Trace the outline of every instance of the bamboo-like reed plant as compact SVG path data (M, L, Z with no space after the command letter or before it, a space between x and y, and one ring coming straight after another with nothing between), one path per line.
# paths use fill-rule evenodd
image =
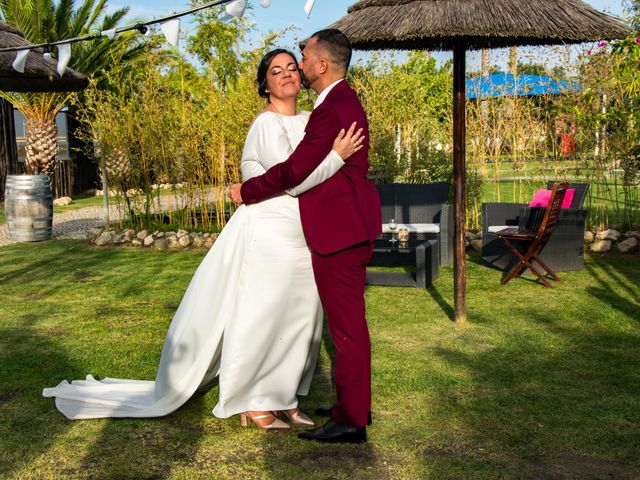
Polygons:
M467 228L479 229L482 200L524 203L550 179L591 182L591 196L587 201L591 225L638 224L638 111L636 40L630 39L615 51L604 45L596 51L600 53L575 57L561 48L520 52L515 73L539 73L579 83L580 89L553 95L494 97L467 101ZM235 71L221 81L219 65L214 69L197 70L179 57L170 61L151 53L134 69L111 73L109 88L88 92L85 110L88 137L100 148L131 223L144 228L180 228L214 231L223 227L230 211L223 193L225 185L239 180L239 163L244 140L252 119L265 105L255 92L255 68L264 49L244 54ZM399 62L394 55L374 55L370 61L353 67L348 79L359 94L369 118L371 164L385 168L388 182L431 182L451 179L451 64L437 65L427 52L413 52ZM310 109L310 97L301 94L301 103ZM555 65L546 56L563 61ZM172 185L168 191L159 185Z

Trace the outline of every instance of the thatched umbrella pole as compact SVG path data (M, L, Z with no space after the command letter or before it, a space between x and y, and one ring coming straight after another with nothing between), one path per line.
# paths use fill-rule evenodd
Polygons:
M454 198L454 302L455 322L466 322L466 261L464 236L466 219L465 207L466 203L465 180L466 176L465 147L465 93L466 47L464 38L460 38L455 42L453 52L453 176Z

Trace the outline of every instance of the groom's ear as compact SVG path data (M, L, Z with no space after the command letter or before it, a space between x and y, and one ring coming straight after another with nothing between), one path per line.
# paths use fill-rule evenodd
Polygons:
M319 61L319 72L323 74L327 73L327 72L329 68L329 62L327 59L323 58L322 57Z

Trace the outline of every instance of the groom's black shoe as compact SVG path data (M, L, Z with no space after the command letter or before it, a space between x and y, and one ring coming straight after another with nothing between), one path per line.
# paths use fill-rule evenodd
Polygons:
M323 406L316 408L315 413L315 414L321 417L331 417L332 411L332 407L324 407ZM372 425L372 416L371 412L368 412L368 418L367 425Z
M334 443L338 442L345 443L365 443L367 440L366 431L366 427L356 427L338 424L330 420L324 425L314 429L303 431L298 434L299 439L311 440Z

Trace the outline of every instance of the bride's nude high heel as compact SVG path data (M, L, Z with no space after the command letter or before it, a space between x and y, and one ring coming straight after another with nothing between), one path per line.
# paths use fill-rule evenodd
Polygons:
M298 425L313 426L315 425L314 421L301 411L297 408L294 409L278 411L277 413L281 413L294 425Z
M265 430L276 429L289 429L290 427L288 424L279 419L271 412L266 412L263 414L253 414L249 412L244 412L240 414L240 423L242 427L246 427L252 424L252 423ZM267 419L272 419L271 423Z

